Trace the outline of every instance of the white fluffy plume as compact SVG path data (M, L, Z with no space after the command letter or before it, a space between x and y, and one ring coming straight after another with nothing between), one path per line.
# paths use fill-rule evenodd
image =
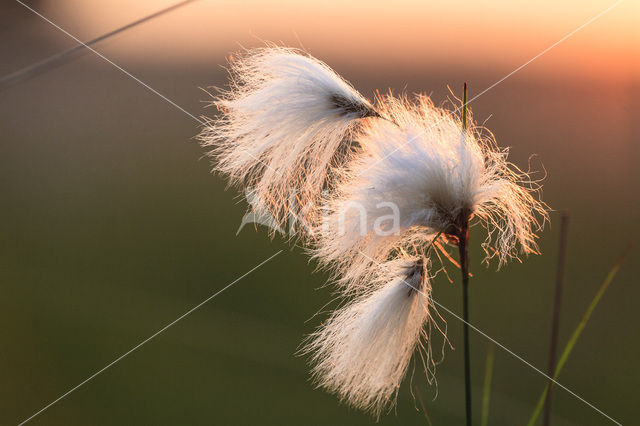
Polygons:
M338 395L341 400L355 407L370 411L377 416L386 408L394 404L396 394L416 347L422 347L421 339L427 339L427 323L430 317L430 287L426 267L426 260L399 259L381 265L370 290L335 312L306 343L303 352L312 354L313 374L317 384Z
M331 167L341 164L341 155L348 157L351 150L349 146L342 143L360 119L377 115L369 102L325 64L294 49L271 47L250 51L232 60L230 89L214 101L223 116L211 121L201 134L200 139L217 161L215 168L229 176L231 182L249 186L280 224L286 221L292 212L303 222L312 222L320 193L329 184Z
M482 137L477 129L471 128L462 139L460 120L446 110L434 107L428 98L420 96L414 105L405 100L389 97L378 108L392 121L380 120L368 122L357 137L362 152L350 163L335 190L327 199L327 215L320 231L321 237L314 253L322 262L337 268L347 288L366 285L372 263L385 261L395 252L402 249L411 251L416 247L424 246L439 233L455 235L455 228L461 217L477 217L490 234L486 244L495 246L489 255L497 255L501 262L520 253L536 251L535 232L542 226L537 217L547 218L544 207L534 196L535 188L529 178L507 161L507 150L499 150L490 139Z
M488 235L484 245L488 258L496 256L501 264L513 257L537 251L535 236L547 219L546 205L537 199L538 184L508 161L508 150L498 148L490 135L472 122L464 133L458 114L434 106L427 97L418 95L415 101L390 96L378 98L374 106L323 63L297 50L270 47L247 52L231 61L231 87L213 102L221 111L220 118L210 121L199 137L216 161L215 169L227 175L231 183L241 185L259 200L250 200L260 216L267 211L278 226L292 219L309 228L314 238L304 240L316 258L333 272L343 296L350 300L308 338L302 352L311 354L314 377L319 385L338 395L341 400L378 415L392 403L416 348L427 349L426 370L430 371L428 331L432 313L430 276L427 271L433 246L443 253L445 244L467 241L469 223L483 225Z

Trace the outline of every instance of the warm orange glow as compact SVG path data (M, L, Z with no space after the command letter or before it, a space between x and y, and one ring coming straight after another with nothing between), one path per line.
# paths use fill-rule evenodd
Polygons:
M319 3L280 0L271 2L250 1L246 2L210 1L197 2L121 35L100 48L128 61L165 62L187 66L194 63L216 65L222 56L246 46L262 45L262 40L297 46L301 44L318 57L388 67L409 66L427 69L431 66L461 66L470 65L512 69L522 64L612 4L614 0L513 2L506 0L439 2L406 1L384 2L327 0ZM530 67L529 72L566 72L591 78L628 77L634 72L637 77L640 54L640 34L637 24L640 18L640 2L626 1L555 48ZM176 2L172 0L89 2L74 0L63 2L49 2L46 14L82 38L88 39Z

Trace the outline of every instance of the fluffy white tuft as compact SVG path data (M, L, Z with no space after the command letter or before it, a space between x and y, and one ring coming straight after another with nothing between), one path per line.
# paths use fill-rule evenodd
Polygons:
M545 206L536 200L530 185L530 179L507 161L507 150L499 150L490 139L483 138L477 128L471 128L462 139L460 120L446 110L435 107L427 97L419 97L417 103L411 104L405 100L389 97L379 108L391 121L378 120L367 123L358 137L361 154L349 164L334 192L326 200L327 214L319 232L321 236L314 254L325 264L336 267L347 287L366 285L372 263L385 261L397 251L423 246L440 233L455 235L455 228L461 218L476 217L488 229L489 237L486 244L496 246L490 255L497 255L501 263L521 252L528 253L536 250L535 233L541 226L538 217L546 218Z
M227 174L231 182L250 187L281 225L293 214L302 222L311 223L316 211L319 195L330 183L330 168L342 164L342 157L348 157L352 151L345 138L354 128L360 118L378 116L369 102L325 64L294 49L271 47L251 51L231 61L230 88L213 102L223 114L219 119L210 121L199 137L203 145L211 148L210 154L215 157L217 170Z
M376 416L395 402L395 395L405 374L416 347L421 345L421 338L427 338L427 323L430 317L430 289L426 268L426 260L399 259L381 265L370 290L335 312L321 327L318 331L309 337L303 352L312 354L313 374L317 384L338 395L341 400L355 407L372 412Z
M307 341L302 351L311 355L316 382L353 406L379 414L392 404L416 347L427 349L427 372L431 367L428 333L432 312L428 267L430 250L436 241L457 244L459 236L467 236L469 222L483 224L488 235L484 245L488 259L496 255L500 265L512 257L536 251L536 233L547 219L546 205L536 199L537 183L507 160L508 150L498 148L491 137L472 124L463 134L460 119L455 113L434 106L427 97L418 96L415 102L391 96L379 99L374 107L325 64L293 49L271 47L248 52L231 63L231 88L214 101L222 116L208 124L199 137L217 161L215 169L227 175L232 183L246 186L256 199L257 214L270 213L278 226L292 219L304 226L313 236L310 248L321 264L332 270L348 303L336 311Z

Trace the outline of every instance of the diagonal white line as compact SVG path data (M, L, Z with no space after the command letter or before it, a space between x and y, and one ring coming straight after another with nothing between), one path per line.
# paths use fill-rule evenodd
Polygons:
M205 125L205 122L195 116L176 103L147 84L117 64L93 48L46 17L20 0L15 0L20 4L71 38L75 41L83 46L134 80L150 91L158 96L198 122L202 125Z
M27 5L20 0L15 0L20 4L50 24L87 49L94 53L101 58L141 85L167 102L193 119L203 126L207 126L206 122L195 116L179 105L149 85L132 74L128 71L105 56L84 42L32 8ZM238 147L244 150L254 159L263 165L276 173L281 174L248 151L242 147Z
M40 73L44 72L69 60L76 54L82 53L87 45L92 45L100 42L124 31L128 30L165 14L172 12L197 0L185 0L153 13L86 42L86 44L81 44L56 54L45 59L0 78L0 91L13 84L35 76Z
M122 355L111 362L19 424L23 425L64 398L77 389L103 372L194 311L281 253L282 249L202 302L191 309ZM79 39L21 1L15 0L20 4L83 46L97 55L146 88L198 122L202 125L207 124L123 68L83 42ZM620 425L621 424L565 386L555 380L514 352L473 325L467 322L452 311L431 297L432 301L438 306L468 325L477 332L522 362L602 415L614 423ZM472 102L552 49L623 2L625 0L619 0L577 28L572 31L525 63L520 66L469 100L467 104ZM398 148L396 148L371 166L371 167L393 154ZM423 292L403 280L408 286L426 296ZM454 113L461 109L457 108Z
M469 104L513 75L557 46L607 13L626 0L619 0L614 3L584 23L567 34L559 40L548 47L529 60L512 71L511 72L483 90L478 94L467 101L467 105ZM387 154L366 168L363 172L375 166L396 152L403 147L414 141L415 139L421 135L416 135L392 150ZM455 114L463 108L459 107L454 109L451 114ZM438 124L442 119L433 124L432 127Z
M280 254L284 250L280 250L257 265L215 293L160 329L114 360L99 370L94 373L78 384L48 404L32 415L21 422L18 426L23 425L31 420L73 392L130 354L187 316L250 274Z
M472 324L468 322L451 310L434 299L430 298L438 307L443 309L450 314L462 322L467 324L472 329L492 342L508 353L540 374L585 404L615 424L621 426L623 425L597 407L580 396L576 393L560 383L526 360L487 334ZM411 285L405 282L406 284L410 286Z
M501 83L525 67L545 54L595 21L619 5L626 0L619 0L614 3L572 31L567 34L559 40L551 45L523 64L505 76L488 87L472 98L466 103L468 104L484 94L485 93Z
M547 379L573 396L609 420L617 425L622 426L622 424L608 415L603 411L551 377L516 353L511 350L507 347L493 338L477 327L465 320L450 309L438 302L431 296L410 284L403 279L403 282L412 289L433 301L438 307L443 309L450 314L462 322L466 324L475 331L492 342L511 355L543 376ZM378 262L359 250L360 254L361 254L379 266L386 266Z

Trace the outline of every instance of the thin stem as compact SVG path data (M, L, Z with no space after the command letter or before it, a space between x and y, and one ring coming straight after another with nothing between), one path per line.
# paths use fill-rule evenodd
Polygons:
M465 396L466 418L466 425L471 426L472 422L471 381L470 372L470 357L469 334L469 301L468 292L469 278L468 261L469 263L468 247L469 231L468 220L465 216L460 227L459 242L460 265L461 267L463 287L463 324L464 346L465 380Z
M465 81L463 88L463 95L462 116L462 126L463 132L466 131L467 127L467 84Z
M171 12L196 0L185 0L144 17L119 28L102 35L84 43L61 52L36 63L0 78L0 92L11 85L18 82L35 76L39 74L62 64L74 57L79 53L86 52L87 47L102 41L124 31L146 22L169 12Z
M567 213L563 212L561 218L559 247L556 274L552 324L548 371L548 376L553 378L556 367L556 359L558 340L560 314L562 302L562 291L566 258L566 252L569 217ZM552 381L550 381L546 396L543 426L550 426L551 408Z
M465 396L466 418L466 426L472 426L472 421L471 381L470 366L469 324L469 303L468 298L469 270L468 264L469 262L468 248L469 232L469 216L466 211L462 211L460 216L458 226L458 243L463 286L463 329L464 349L465 371ZM464 145L467 129L467 84L465 81L463 89L462 118L462 139L461 141Z
M490 404L491 394L491 385L493 374L493 369L495 354L495 345L490 341L487 347L487 353L485 365L485 375L483 389L482 407L481 418L481 426L488 426L488 421Z

